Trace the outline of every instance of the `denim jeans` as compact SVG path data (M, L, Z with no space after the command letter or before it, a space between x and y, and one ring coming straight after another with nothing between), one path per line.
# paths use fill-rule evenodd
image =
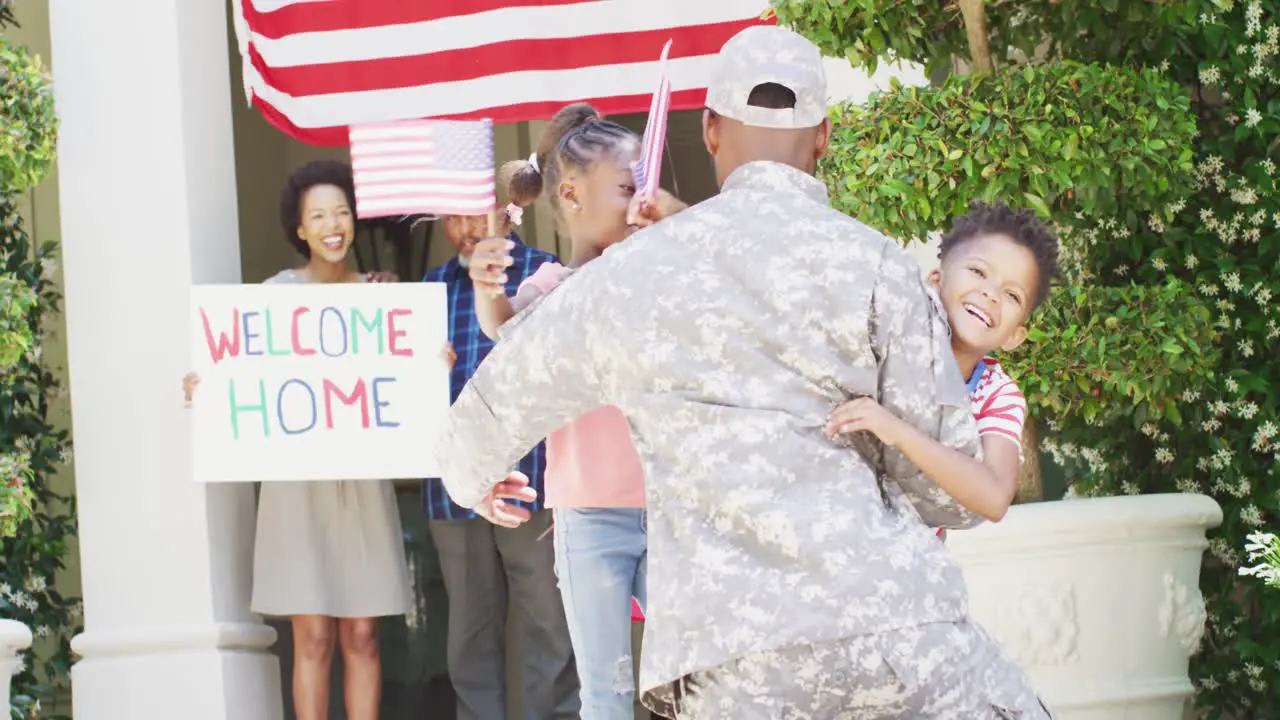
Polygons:
M635 717L631 619L631 598L635 596L643 610L646 604L646 555L647 539L645 510L638 508L556 508L555 513L555 566L581 685L581 720L631 720Z

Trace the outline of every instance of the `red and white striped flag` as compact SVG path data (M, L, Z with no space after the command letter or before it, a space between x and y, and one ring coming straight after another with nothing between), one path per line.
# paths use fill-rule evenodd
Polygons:
M776 22L759 19L769 0L232 0L246 96L267 120L290 136L310 144L345 145L347 126L418 118L491 119L497 124L548 118L567 102L588 101L606 115L646 111L652 94L652 49L671 37L681 54L668 62L673 110L702 108L713 59L727 39L749 25Z
M413 120L409 121L352 126L349 134L358 216L363 218L421 214L450 215L484 215L496 207L493 134L491 121Z
M643 138L640 159L634 163L632 168L636 186L636 194L642 197L652 198L658 186L671 99L671 84L666 71L668 55L672 45L672 40L668 40L664 46L658 62L659 68L659 83L651 102L647 123Z

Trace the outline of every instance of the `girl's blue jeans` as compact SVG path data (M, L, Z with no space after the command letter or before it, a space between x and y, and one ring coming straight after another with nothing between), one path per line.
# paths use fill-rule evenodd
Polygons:
M646 516L643 508L555 508L555 566L581 685L581 720L633 720L635 684L632 653L631 600L634 595L643 610L646 606Z

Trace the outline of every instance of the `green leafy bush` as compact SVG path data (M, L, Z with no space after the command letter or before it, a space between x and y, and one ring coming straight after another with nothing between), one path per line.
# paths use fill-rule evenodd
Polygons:
M22 670L12 678L15 707L49 699L50 683L67 682L71 663L70 638L80 629L79 598L65 596L53 586L56 574L62 570L76 531L74 497L59 493L50 484L58 471L72 459L68 431L53 426L51 404L62 392L58 379L43 357L42 342L46 329L60 311L61 293L53 280L57 247L53 243L33 244L25 232L14 203L0 195L0 273L32 292L36 299L24 317L32 344L0 378L0 468L6 467L6 457L25 474L25 508L4 525L7 535L0 539L0 616L27 624L37 638L36 646L24 653Z
M19 192L38 183L47 171L55 155L58 120L54 107L53 95L38 57L33 56L0 36L0 192Z
M0 297L5 298L5 304L0 310L0 373L7 371L27 352L31 349L33 341L28 321L28 315L35 303L35 295L27 285L11 275L0 276Z
M1175 426L1182 423L1175 393L1186 377L1203 376L1205 368L1215 367L1220 353L1213 343L1218 334L1212 312L1182 283L1172 278L1161 285L1084 286L1072 285L1056 288L1036 318L1027 343L1003 359L1014 377L1024 378L1022 389L1031 399L1035 417L1060 425L1077 417L1090 426L1106 429L1131 421L1138 425L1166 418Z
M5 377L32 348L34 342L28 318L36 300L35 295L27 285L11 275L2 275L0 279L0 297L4 297L4 305L0 310L0 378ZM24 453L4 452L0 454L0 539L14 536L21 523L30 517L33 497L29 485L31 477L29 458Z
M1217 10L1213 2L1104 0L1021 0L1015 3L986 1L985 6L990 45L999 53L998 64L1007 56L1072 58L1077 60L1118 64L1138 63L1156 65L1184 46L1203 8ZM780 22L811 38L827 55L848 58L853 65L873 72L885 60L900 60L922 64L931 72L950 69L956 57L967 58L969 51L959 2L902 2L895 0L773 0L771 5ZM1161 28L1161 32L1151 33L1152 26Z
M809 38L827 55L846 58L855 66L874 72L883 59L903 59L923 63L932 71L950 62L951 58L965 52L963 25L958 7L953 3L932 3L832 0L774 0L772 7L779 21Z
M1066 62L1050 66L1014 68L989 76L952 76L940 87L903 87L895 82L890 92L876 94L863 106L847 104L834 108L832 150L822 168L837 208L903 240L921 240L928 233L945 228L973 199L996 200L1031 206L1043 216L1068 209L1094 214L1114 214L1122 201L1156 208L1188 193L1194 182L1191 142L1197 128L1186 90L1153 70L1138 71Z

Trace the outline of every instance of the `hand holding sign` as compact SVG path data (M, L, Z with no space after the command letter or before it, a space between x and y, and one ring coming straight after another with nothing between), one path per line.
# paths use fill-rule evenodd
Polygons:
M199 375L193 371L183 377L182 384L184 399L184 407L188 408L192 407L194 392L200 381Z

